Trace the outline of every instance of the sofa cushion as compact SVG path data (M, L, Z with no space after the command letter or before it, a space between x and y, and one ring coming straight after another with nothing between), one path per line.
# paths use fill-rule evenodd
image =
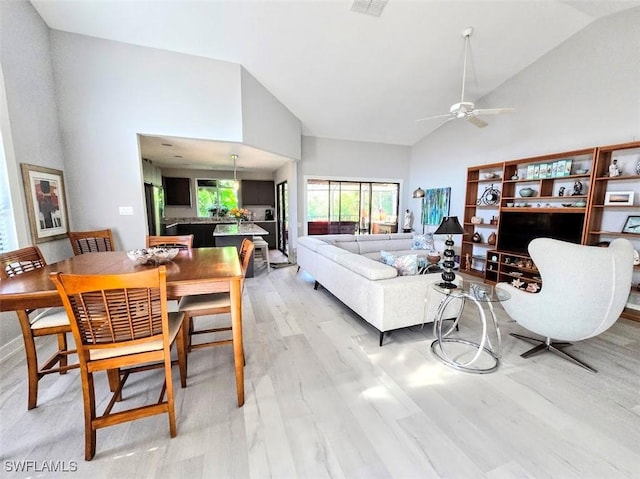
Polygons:
M317 251L318 247L322 246L326 246L327 244L326 242L316 237L305 236L297 238L297 244L302 244L309 249L313 251Z
M392 266L396 259L396 258L395 254L393 254L387 251L381 249L380 253L379 260L383 263L387 265Z
M389 240L391 235L387 234L371 234L369 235L358 235L355 240L359 242L378 241L385 240Z
M344 254L336 257L335 262L364 277L370 280L376 280L389 279L398 276L398 272L395 267L371 260L360 255L354 254Z
M326 245L318 247L317 253L331 260L336 261L339 256L346 255L350 255L354 254L346 250L336 246L332 245L324 244Z

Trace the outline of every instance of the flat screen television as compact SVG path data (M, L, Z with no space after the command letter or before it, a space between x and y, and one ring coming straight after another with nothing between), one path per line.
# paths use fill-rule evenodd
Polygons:
M528 245L531 240L538 237L545 237L580 244L583 229L584 213L546 213L502 212L500 219L500 226L497 246L497 250L517 253L528 254Z

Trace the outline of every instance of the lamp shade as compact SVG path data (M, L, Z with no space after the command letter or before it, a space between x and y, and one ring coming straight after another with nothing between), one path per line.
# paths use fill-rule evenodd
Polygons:
M465 232L458 220L458 216L451 216L447 217L443 217L441 224L438 227L434 234L446 234L450 235L457 234L464 234Z
M414 189L413 195L412 193L413 198L421 198L425 197L425 191L419 187L415 190Z

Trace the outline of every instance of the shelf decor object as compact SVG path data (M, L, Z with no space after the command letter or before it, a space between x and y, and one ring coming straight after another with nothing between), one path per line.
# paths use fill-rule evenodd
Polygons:
M633 205L634 191L619 191L615 192L606 192L604 204L607 205L624 205L626 206Z
M640 216L630 215L627 219L623 227L622 232L623 233L640 234Z
M452 271L455 265L454 258L454 251L453 247L454 243L452 236L455 234L464 234L465 231L460 224L457 216L445 216L434 234L446 234L445 247L443 254L444 260L442 265L444 270L441 275L443 282L438 285L441 288L450 290L458 287L452 282L455 278L455 273Z

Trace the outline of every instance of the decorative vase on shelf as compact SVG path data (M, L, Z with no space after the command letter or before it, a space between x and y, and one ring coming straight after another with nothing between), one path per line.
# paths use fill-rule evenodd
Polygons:
M239 229L241 225L241 221L243 221L239 218L236 218L236 224Z
M475 232L472 237L472 242L479 243L482 241L481 235L477 232Z
M521 197L530 197L534 196L535 192L532 188L527 187L519 190L519 193Z
M490 245L495 245L496 243L496 235L493 231L489 236L487 240L487 243Z

